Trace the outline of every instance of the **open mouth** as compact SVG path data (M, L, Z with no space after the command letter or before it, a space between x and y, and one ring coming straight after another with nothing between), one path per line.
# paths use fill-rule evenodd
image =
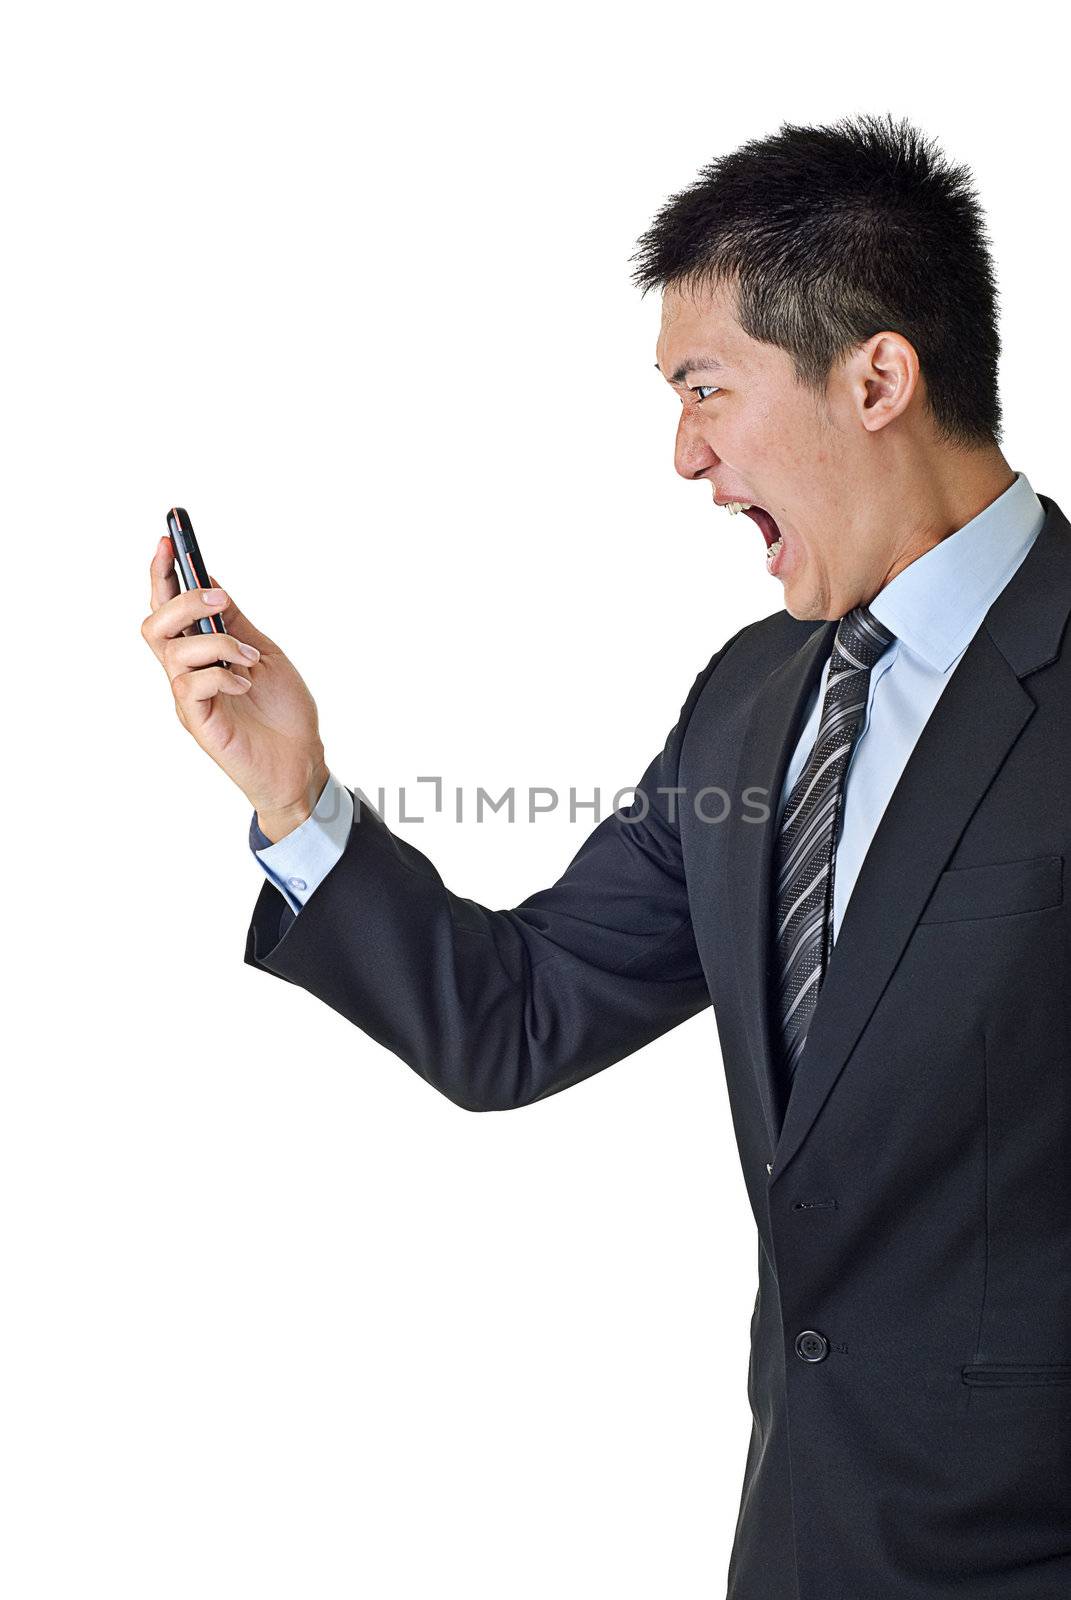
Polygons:
M783 542L781 532L775 519L766 509L754 503L731 501L727 503L731 514L736 514L742 510L755 522L762 532L766 546L766 562L768 571L776 572L783 549Z
M754 504L747 508L746 514L756 522L763 534L767 547L772 547L781 537L779 528L775 520L770 513L763 508Z

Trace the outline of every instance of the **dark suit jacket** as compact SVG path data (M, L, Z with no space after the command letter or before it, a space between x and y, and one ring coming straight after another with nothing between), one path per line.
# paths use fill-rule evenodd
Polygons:
M246 961L309 990L392 1051L461 1108L519 1108L592 1076L713 1002L737 1142L758 1232L758 1275L748 1387L754 1422L729 1574L730 1600L1066 1600L1071 1594L1071 934L1063 872L1071 841L1071 524L1045 495L1046 522L1026 558L991 607L926 725L877 829L840 927L787 1111L778 1090L767 1009L773 821L756 820L776 802L810 691L832 646L834 622L799 622L783 611L741 629L700 672L664 747L644 773L635 805L596 826L558 882L512 909L492 910L448 891L432 863L365 806L358 810L345 852L296 920L272 884L262 886L247 938Z

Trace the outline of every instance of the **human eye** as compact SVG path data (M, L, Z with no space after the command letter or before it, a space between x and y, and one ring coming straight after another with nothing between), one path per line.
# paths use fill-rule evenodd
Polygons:
M700 403L712 394L721 391L714 386L708 386L700 385L689 388L689 392L697 397L697 403Z

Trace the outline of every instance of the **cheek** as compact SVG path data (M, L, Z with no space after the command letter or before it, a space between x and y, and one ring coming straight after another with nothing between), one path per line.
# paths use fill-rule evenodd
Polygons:
M819 436L812 422L803 420L796 413L784 414L771 413L768 421L766 436L769 443L769 459L791 477L814 472L815 468L828 458L829 437Z
M709 411L704 415L700 413L700 430L711 447L729 464L742 468L751 467L765 458L770 437L764 419L728 403L719 405L713 400Z
M806 457L804 449L779 426L775 416L765 415L726 433L727 447L731 431L733 458L771 492L778 490L787 495L791 487L798 482L801 466Z

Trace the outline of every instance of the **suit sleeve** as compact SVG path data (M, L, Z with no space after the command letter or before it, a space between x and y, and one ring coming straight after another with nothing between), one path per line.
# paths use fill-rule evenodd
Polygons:
M711 1004L691 922L678 823L683 797L668 792L677 786L681 744L689 717L706 680L739 635L734 635L698 676L663 749L645 768L633 803L599 822L557 881L511 909L493 910L449 890L430 859L392 831L364 798L356 806L343 853L297 916L268 881L261 888L247 935L245 963L304 988L406 1062L428 1083L464 1110L483 1111L517 1108L562 1091L622 1059Z

